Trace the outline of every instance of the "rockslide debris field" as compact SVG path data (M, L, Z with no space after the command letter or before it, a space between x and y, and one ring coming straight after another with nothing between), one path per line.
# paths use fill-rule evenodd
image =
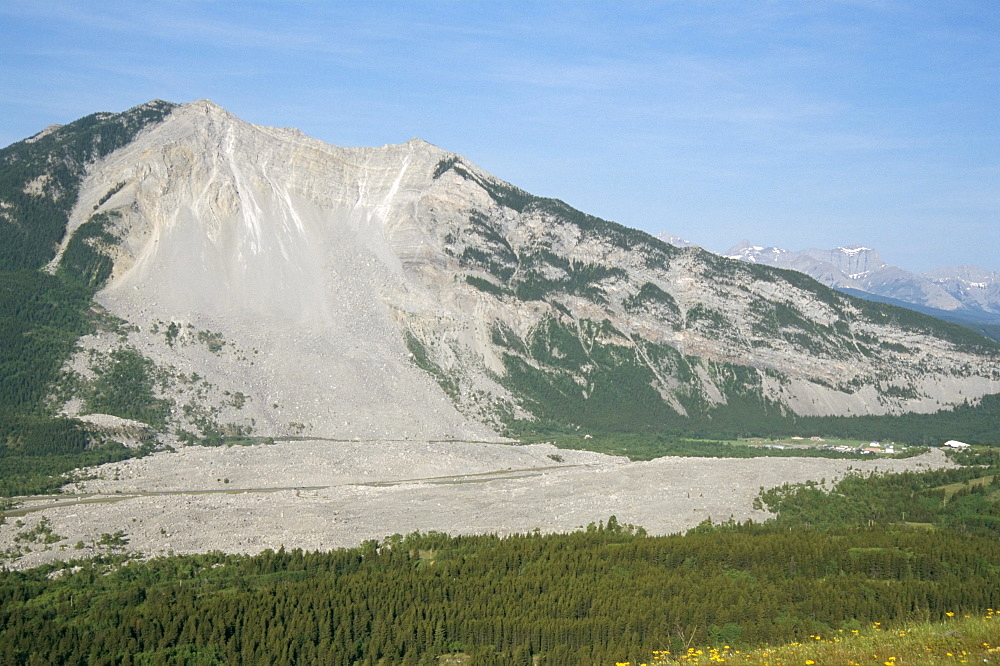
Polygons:
M0 529L0 556L7 567L23 568L116 550L155 555L212 551L251 553L282 547L325 551L399 533L435 530L455 534L571 531L615 515L620 522L643 526L652 534L668 534L688 529L707 519L766 520L768 513L752 509L753 498L764 488L808 480L833 479L854 471L898 471L937 468L951 464L937 449L916 458L856 461L813 458L771 458L737 459L664 457L644 463L585 451L562 450L546 444L520 446L494 443L422 441L299 441L247 447L190 447L87 470L98 478L66 486L64 496L24 500ZM49 536L47 545L37 535L40 522ZM35 529L34 542L24 537ZM118 539L101 538L121 532Z

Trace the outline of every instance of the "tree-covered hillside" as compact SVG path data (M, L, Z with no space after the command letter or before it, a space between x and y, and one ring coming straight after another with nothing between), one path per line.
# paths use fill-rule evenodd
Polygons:
M104 271L108 260L82 237L69 247L74 259L54 276L41 270L55 255L88 165L130 142L144 127L162 120L175 106L165 102L152 102L119 114L98 113L0 149L0 361L0 494L35 492L58 484L49 477L80 465L118 459L129 454L116 445L83 454L92 442L76 422L55 418L47 397L56 389L62 364L68 359L78 338L101 324L102 316L90 299L102 282L93 270Z

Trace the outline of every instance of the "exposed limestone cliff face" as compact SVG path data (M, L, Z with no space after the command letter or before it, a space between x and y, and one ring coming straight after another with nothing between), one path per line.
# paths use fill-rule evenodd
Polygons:
M214 422L252 425L257 433L358 437L484 437L491 431L459 415L434 382L411 363L392 303L432 309L432 297L404 273L403 262L392 248L393 229L405 227L400 212L412 209L418 194L407 175L412 164L434 165L433 148L419 141L387 149L337 149L293 131L257 127L243 123L208 101L181 106L169 119L91 170L69 227L84 223L102 197L118 183L126 184L98 208L121 212L116 231L121 237L111 280L97 298L112 313L138 326L128 343L184 381L172 381L166 393L177 399L176 420L216 407L218 413L201 415ZM199 333L216 336L221 345L215 352L199 341ZM227 405L226 393L247 395L239 409ZM200 387L202 399L185 388Z
M133 347L163 369L159 391L174 402L170 423L183 429L252 427L256 434L348 438L487 438L502 419L537 412L539 394L521 391L527 383L544 380L574 400L597 400L621 367L675 414L703 413L744 393L800 414L848 414L928 411L1000 390L1000 359L997 352L859 304L798 275L724 259L695 248L677 249L647 235L583 215L559 202L533 197L496 179L460 158L419 140L378 148L337 148L292 131L246 124L206 100L187 104L91 169L72 217L67 238L96 212L111 213L118 244L105 250L115 259L112 277L97 299L112 313L138 328L85 340L85 347L106 352L122 344ZM85 351L74 363L81 376L89 372Z

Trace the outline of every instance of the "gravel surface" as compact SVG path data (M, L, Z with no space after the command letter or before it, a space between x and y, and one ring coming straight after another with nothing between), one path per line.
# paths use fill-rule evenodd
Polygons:
M901 471L950 465L940 450L912 459L856 461L792 458L723 459L666 457L644 463L590 452L560 450L546 444L521 446L485 443L390 441L371 442L305 441L245 447L211 448L191 447L88 470L98 478L67 486L64 496L22 501L25 515L10 516L0 530L0 555L10 568L28 568L50 561L109 552L114 547L100 544L102 535L123 532L121 549L150 555L208 552L256 553L268 548L336 549L398 533L435 530L455 534L571 531L615 515L620 522L641 525L654 535L683 531L707 519L764 520L768 515L751 507L758 490L792 482L831 480L853 471ZM33 529L44 519L58 541L48 544L15 539Z

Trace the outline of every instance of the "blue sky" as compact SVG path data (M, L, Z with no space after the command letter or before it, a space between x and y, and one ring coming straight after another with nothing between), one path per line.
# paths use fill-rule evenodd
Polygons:
M1000 4L988 0L664 2L195 2L28 2L3 0L0 11L0 146L25 138L49 124L67 122L97 110L120 111L157 97L180 103L207 97L249 122L297 128L336 145L384 145L419 137L456 153L533 194L556 197L586 212L651 232L669 231L717 252L743 240L793 249L859 244L878 249L887 261L914 271L970 263L1000 272Z

